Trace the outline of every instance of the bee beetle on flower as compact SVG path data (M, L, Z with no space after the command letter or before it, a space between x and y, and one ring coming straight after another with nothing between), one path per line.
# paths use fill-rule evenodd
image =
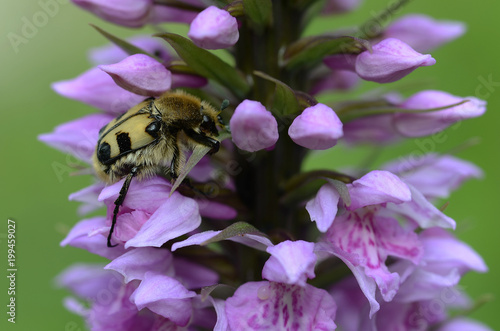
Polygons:
M99 178L109 184L114 183L125 177L125 181L115 204L113 219L107 242L108 247L112 247L111 238L114 228L119 207L125 198L132 178L136 176L139 180L151 176L167 168L172 178L177 179L180 168L185 162L185 153L200 144L209 147L209 154L216 153L219 149L220 143L217 139L218 135L217 126L224 127L222 120L219 114L227 104L223 103L221 110L217 110L207 103L194 96L182 91L170 91L165 93L157 99L149 98L114 119L100 130L96 149L92 159L94 168ZM167 163L170 160L169 168Z

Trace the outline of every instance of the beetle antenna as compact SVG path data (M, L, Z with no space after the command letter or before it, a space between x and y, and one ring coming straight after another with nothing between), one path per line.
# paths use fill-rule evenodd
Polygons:
M224 99L221 104L220 109L221 112L228 107L230 103L228 99Z

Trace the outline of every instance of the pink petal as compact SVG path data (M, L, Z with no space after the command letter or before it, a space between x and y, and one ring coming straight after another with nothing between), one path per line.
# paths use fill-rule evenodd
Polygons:
M109 74L113 79L117 85L135 94L146 96L158 96L171 88L172 76L169 70L163 65L156 60L144 54L134 54L115 64L97 66L102 70Z
M143 96L132 93L118 86L108 74L96 67L89 70L74 79L64 81L60 81L52 84L52 88L58 93L68 98L80 101L116 116L121 114L145 99Z
M197 46L207 49L216 49L227 48L234 45L238 40L239 36L238 25L236 18L232 16L228 11L218 8L214 6L210 6L198 14L191 24L188 36Z
M385 38L396 38L406 43L418 52L428 52L463 35L466 29L465 24L461 22L436 20L428 16L419 14L408 14L396 20L389 25L384 32Z
M306 209L310 215L311 221L316 222L319 231L325 232L329 229L333 222L338 210L338 204L340 196L336 189L330 184L328 183L323 185L312 200L308 201L306 205Z
M408 184L408 186L411 192L411 201L399 204L393 204L391 203L387 204L387 209L405 216L416 222L422 228L438 227L455 229L456 225L455 221L444 214L433 205L416 189L412 186Z
M353 273L361 290L367 299L370 305L370 310L369 314L370 318L380 309L380 305L375 298L377 286L373 278L367 276L364 271L363 267L359 265L359 260L354 256L338 249L329 244L325 243L316 244L316 251L323 252L327 252L332 255L336 256L342 260L349 268Z
M492 331L494 330L485 325L477 321L467 318L463 317L459 317L445 323L439 328L435 331Z
M125 247L143 247L148 246L159 247L169 240L173 239L196 229L201 223L201 217L199 213L197 204L193 199L185 197L174 191L174 194L164 202L141 228L137 234L133 238L126 242Z
M389 114L387 115L379 115L362 117L349 122L345 123L343 127L344 135L343 140L351 145L363 143L368 144L388 144L396 142L401 139L401 135L395 128L393 122L393 116Z
M295 118L288 131L290 138L299 145L311 149L324 150L332 147L336 145L338 139L343 136L342 123L334 111L326 105L320 103L314 106L306 108L300 115Z
M114 117L104 114L92 114L70 122L62 124L55 128L52 133L44 134L38 136L39 140L65 153L68 153L85 162L91 164L92 162L92 156L96 147L100 129L111 121Z
M370 172L364 176L350 184L347 184L351 198L351 205L347 207L350 210L354 210L366 206L392 202L397 204L411 200L411 193L406 184L393 174L387 171L376 170Z
M466 180L470 178L483 178L483 171L475 165L469 162L450 155L427 154L419 158L409 157L404 157L388 164L384 165L383 168L396 174L402 178L405 182L412 185L428 199L441 198L446 198Z
M68 198L71 201L76 201L84 203L83 205L79 207L79 214L82 215L86 214L104 206L104 204L98 201L98 197L100 193L104 187L103 183L99 182L99 183L94 184L74 193L70 194Z
M168 276L151 273L146 273L144 279L136 290L131 296L130 300L136 305L139 310L146 308L170 320L180 326L186 326L191 318L192 310L191 298L195 297L196 293L188 290L178 281Z
M434 134L445 129L454 123L465 119L477 117L483 115L486 110L486 102L480 99L473 97L460 98L442 91L429 90L416 93L400 105L401 108L414 109L427 109L448 106L467 100L467 102L460 105L442 110L422 113L396 113L394 119L394 123L397 130L403 135L409 137L419 137Z
M204 287L213 285L218 283L219 279L219 275L214 271L201 265L197 264L186 259L179 258L175 258L173 262L175 269L175 278L181 281L184 286L188 289L199 289Z
M106 224L106 219L103 217L94 217L94 218L83 220L76 224L71 230L66 237L60 244L62 246L68 245L86 250L94 254L102 256L111 260L121 255L127 251L121 246L110 249L107 245L107 240L105 235L99 234L104 231L107 235L109 228Z
M93 13L99 17L110 22L124 26L131 27L142 27L147 21L147 17L152 7L152 0L71 0L78 6Z
M278 132L277 122L273 115L259 102L250 100L245 100L237 106L233 115L230 121L230 127L232 134L232 139L238 148L252 152L273 146L277 141L279 137Z
M172 254L166 249L161 249L150 247L133 249L115 259L103 268L116 271L123 275L125 283L127 283L133 280L143 280L146 272L152 272L158 274L173 276L175 272L172 265L173 261Z
M315 278L314 269L317 259L313 251L315 245L312 243L299 240L300 241L284 241L275 246L269 246L266 251L272 255L265 264L262 271L262 277L271 281L293 285L298 285L304 287L308 278L311 279Z
M393 38L387 38L372 47L373 52L365 51L357 56L356 60L355 69L359 76L364 79L370 81L374 81L380 83L388 83L396 81L407 75L417 68L423 66L429 66L435 64L436 61L429 55L423 55L415 51L409 46L400 40Z

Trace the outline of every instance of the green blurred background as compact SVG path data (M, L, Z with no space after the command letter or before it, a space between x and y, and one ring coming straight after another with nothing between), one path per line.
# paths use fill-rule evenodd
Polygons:
M54 167L69 167L73 159L38 142L37 135L52 131L55 126L94 111L89 107L59 96L50 89L51 82L75 77L90 67L85 54L89 49L107 43L87 23L94 23L121 37L152 30L134 31L110 25L64 1L43 0L39 2L23 0L3 4L0 17L2 23L0 63L1 123L0 138L2 150L0 204L0 263L4 276L0 277L1 330L85 330L84 323L79 317L68 312L62 306L62 300L68 293L55 288L52 279L66 267L75 262L100 260L91 254L70 247L62 248L58 245L67 232L79 219L76 211L77 203L67 201L67 196L91 183L90 176L70 176L68 171L57 177ZM470 316L484 322L496 330L500 330L500 320L498 316L500 295L499 276L500 261L498 257L500 228L497 218L500 181L498 170L499 131L496 127L500 121L500 84L481 88L483 79L500 82L499 58L500 4L497 0L470 1L436 0L420 0L411 2L397 14L420 12L441 19L461 20L467 23L468 31L465 36L433 52L437 62L436 66L419 69L400 83L417 82L431 83L424 88L441 89L460 96L476 95L488 101L488 111L484 117L466 121L456 130L446 130L446 141L435 145L435 151L444 152L455 149L472 137L480 137L480 143L459 152L457 156L475 162L486 172L484 180L470 180L451 196L446 213L458 222L456 234L483 256L490 269L488 274L467 274L461 284L474 300L492 298L487 304L472 312ZM8 217L16 221L16 259L17 264L16 311L16 325L7 322L7 247L6 238ZM395 1L368 1L355 13L339 18L321 19L312 26L308 33L324 31L338 27L351 26L373 16ZM328 152L315 154L307 164L308 168L347 165L364 159L372 151L366 147L355 151L338 148ZM375 165L419 150L418 142L410 140L403 144L384 149L377 159ZM7 37L10 32L22 36L23 24L34 19L41 24L34 33L15 49ZM39 16L43 8L40 3L57 2L57 11L44 22ZM362 89L367 90L378 85L365 83Z

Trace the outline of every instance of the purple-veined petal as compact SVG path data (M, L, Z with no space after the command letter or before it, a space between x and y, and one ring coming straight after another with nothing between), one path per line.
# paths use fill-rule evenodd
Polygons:
M402 17L394 21L385 29L384 34L385 38L395 38L404 42L410 46L415 50L419 52L428 52L438 47L463 35L466 29L465 24L461 22L453 21L439 21L425 15L419 14L410 14Z
M172 255L168 250L149 247L133 249L115 259L103 268L113 270L123 275L125 283L127 283L133 280L143 280L146 272L151 272L170 276L174 276L173 261Z
M306 203L306 209L310 215L311 221L316 222L319 231L326 232L333 222L338 210L338 204L340 197L340 195L333 185L327 183L322 186L318 191L315 197L311 200Z
M315 276L314 269L317 259L314 253L314 244L309 242L298 240L300 241L286 241L282 242L277 245L268 247L266 251L272 255L266 262L262 271L262 277L270 281L292 285L305 286L308 278L312 280Z
M196 293L188 290L178 281L168 276L151 273L146 273L144 278L137 289L131 296L130 300L136 305L139 310L146 308L172 321L180 326L186 326L191 318L192 312L192 307L191 298L195 297Z
M238 148L252 152L273 146L277 141L279 137L278 132L277 122L273 115L258 101L245 100L237 106L233 115L230 121L230 127L232 134L232 139Z
M369 314L370 318L380 309L380 305L375 298L377 285L373 278L367 276L364 271L362 266L360 266L358 257L353 254L346 253L332 246L331 244L327 243L320 242L315 247L316 251L321 252L326 252L339 258L347 265L352 272L362 292L368 301L370 306Z
M387 171L380 170L376 170L370 172L352 183L347 185L351 199L351 205L347 207L350 210L354 210L366 206L391 202L398 204L411 200L411 193L407 185L395 175Z
M419 137L434 134L445 129L451 125L457 122L465 119L477 117L483 115L486 110L486 101L473 97L461 98L442 91L430 90L425 90L417 93L410 97L400 105L401 108L414 109L428 109L449 106L467 100L468 101L460 105L445 109L436 111L415 113L397 113L394 117L394 123L397 130L403 135L409 137Z
M320 103L314 106L306 108L300 115L295 118L288 131L290 138L298 145L311 149L324 150L332 147L336 145L338 139L343 136L342 123L334 111L329 107Z
M238 40L239 36L238 25L236 18L232 16L228 11L218 8L214 6L210 6L198 14L195 19L191 22L190 29L187 36L199 47L207 49L216 49L227 48L234 45Z
M201 223L201 217L198 210L198 205L193 199L185 197L176 192L174 192L153 214L143 225L134 237L126 242L125 247L143 247L148 246L159 247L169 240L180 236L196 229Z
M92 156L96 147L100 129L111 121L114 117L104 114L91 114L79 119L66 123L62 124L55 128L52 133L43 134L38 136L39 140L65 153L68 153L85 162L91 164L92 162Z
M97 66L102 70L111 76L115 83L119 86L133 93L144 96L158 96L171 88L172 80L172 74L165 66L149 56L142 54L134 54L115 64L103 65Z
M331 296L325 290L319 289L307 284L303 287L263 281L245 283L238 288L234 295L226 300L226 314L230 330L333 330L337 327L334 322L337 307Z
M57 82L52 84L52 88L58 93L65 97L79 101L102 110L113 115L119 115L136 105L145 99L145 97L128 91L118 86L108 74L96 67L89 70L77 77L73 79Z
M374 81L380 83L388 83L396 81L404 77L419 67L432 65L436 62L431 55L424 55L417 52L400 40L393 38L387 38L372 47L373 52L365 51L357 56L356 60L355 69L358 75L362 78L369 81Z
M376 219L372 211L367 211L363 214L355 213L348 213L337 218L332 226L327 233L327 239L336 250L337 256L342 256L344 263L348 258L352 264L358 266L365 275L373 279L377 285L384 300L388 301L392 300L398 289L399 285L399 275L395 273L390 273L385 263L386 257L395 251L406 258L414 258L419 252L414 245L406 246L403 239L409 236L404 232L400 230L399 237L392 237L389 230L384 237L380 232L380 228L387 227L385 220L381 221ZM387 249L387 244L396 238L403 242L396 243L391 249ZM394 226L388 225L393 228Z

